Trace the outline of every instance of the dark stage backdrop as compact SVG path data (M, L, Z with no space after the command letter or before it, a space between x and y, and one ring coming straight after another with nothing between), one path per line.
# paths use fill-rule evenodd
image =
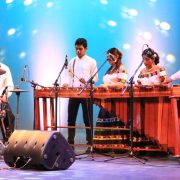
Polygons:
M179 49L180 45L179 37L180 27L179 14L180 4L179 0L112 0L41 0L0 0L0 57L1 61L10 67L15 85L20 85L20 88L31 91L20 95L20 116L19 129L33 129L33 94L31 85L27 83L20 84L20 79L25 65L27 65L27 70L25 74L26 79L40 84L44 86L52 86L64 62L67 53L69 59L75 56L74 43L77 37L85 37L88 41L88 50L87 54L93 57L97 60L98 68L103 63L106 57L106 50L112 47L118 47L123 53L123 62L127 68L129 77L132 75L139 64L142 60L141 56L143 44L147 44L159 53L160 57L160 63L165 66L169 76L180 68L180 53ZM58 103L60 107L58 113L58 124L66 124L67 112L67 98ZM14 113L16 113L16 96L14 93L9 100ZM108 66L107 63L99 73L99 80L96 85L102 84L102 77ZM94 106L94 124L99 108ZM79 124L82 124L80 111L78 115Z

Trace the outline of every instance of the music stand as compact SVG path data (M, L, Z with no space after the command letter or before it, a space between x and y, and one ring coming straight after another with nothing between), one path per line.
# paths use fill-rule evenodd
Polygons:
M16 94L17 99L16 106L16 119L15 117L16 121L15 120L16 123L16 129L18 129L19 115L19 103L20 93L29 92L29 90L25 90L17 88L13 90L8 91L11 92L15 92Z

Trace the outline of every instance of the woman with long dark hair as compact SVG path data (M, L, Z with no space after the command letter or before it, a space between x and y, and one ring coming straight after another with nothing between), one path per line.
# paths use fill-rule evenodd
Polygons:
M164 82L165 82L166 78L166 72L164 68L158 65L159 61L159 55L153 49L149 48L148 48L143 51L142 56L144 62L145 68L144 68L141 70L137 81L139 85L158 85Z

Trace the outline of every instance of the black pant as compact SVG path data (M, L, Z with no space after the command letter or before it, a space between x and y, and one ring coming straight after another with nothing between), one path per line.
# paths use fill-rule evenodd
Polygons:
M68 110L68 126L75 126L76 124L76 120L79 107L80 103L82 105L83 115L83 120L86 127L89 126L90 126L90 101L89 99L77 98L71 98L69 99ZM69 128L68 131L68 141L70 144L74 144L75 132L75 128ZM91 142L91 131L90 129L86 129L86 136L87 144L90 144Z
M13 114L9 104L7 103L1 103L0 106L1 106L0 111L1 111L0 113L1 113L4 111L5 113L5 115L0 114L2 115L0 115L0 122L1 120L0 125L1 131L3 138L4 141L7 141L12 133L13 133L14 129L14 125L15 117Z

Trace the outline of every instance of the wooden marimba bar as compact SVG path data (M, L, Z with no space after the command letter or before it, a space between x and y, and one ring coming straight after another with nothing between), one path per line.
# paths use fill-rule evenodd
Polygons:
M180 123L179 125L180 117L180 86L176 85L177 86L170 86L138 87L134 87L134 108L133 117L134 121L133 125L135 130L142 134L161 145L164 150L172 152L172 154L179 156L180 154ZM103 107L109 111L114 111L118 117L119 117L123 120L125 124L128 124L129 118L129 94L128 89L122 96L122 89L104 89L96 87L95 86L93 95L94 97L94 103L99 106ZM50 126L54 131L54 108L55 88L45 88L41 89L35 89L35 128L40 130L40 98L42 102L43 119L44 129L48 129ZM69 89L59 88L58 91L58 98L90 98L88 89L84 91L79 96L80 88L73 88ZM51 125L49 126L47 124L47 108L49 108ZM50 107L47 106L47 99L51 100L50 101Z

